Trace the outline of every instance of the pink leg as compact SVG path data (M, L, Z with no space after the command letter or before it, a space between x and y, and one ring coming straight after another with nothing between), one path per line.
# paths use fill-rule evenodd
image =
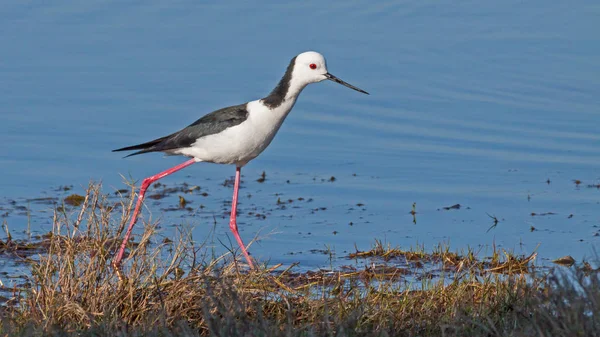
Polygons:
M236 172L232 205L231 215L230 220L230 228L234 235L250 267L250 268L254 268L252 261L240 236L238 232L238 229L236 221L237 205L238 199L238 195L240 180L240 174L241 168L236 166Z
M154 182L169 175L195 163L195 159L191 159L187 161L163 172L147 178L143 180L138 194L138 198L135 209L128 228L123 241L120 247L120 249L113 263L113 264L117 269L119 267L124 253L125 248L137 219L138 214L140 210L144 197L146 191L149 186Z

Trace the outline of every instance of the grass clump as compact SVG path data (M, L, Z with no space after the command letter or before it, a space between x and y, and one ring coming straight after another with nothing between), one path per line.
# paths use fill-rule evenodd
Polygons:
M537 253L533 253L528 256L517 256L505 250L499 252L495 246L491 256L483 260L479 260L476 253L469 248L466 253L460 254L456 252L451 252L449 246L441 244L434 248L432 252L427 252L422 245L414 249L405 250L398 247L393 248L389 245L384 245L381 241L377 240L371 250L367 251L357 251L348 255L348 259L361 259L372 258L381 259L385 261L401 260L417 267L423 267L423 263L432 264L440 264L442 270L455 273L467 269L473 272L478 272L482 273L489 272L503 274L526 274L531 272L532 262L537 258Z
M438 336L574 336L591 336L600 334L600 285L598 274L552 275L546 278L518 271L528 269L533 258L514 261L509 258L478 262L474 254L453 255L447 250L430 252L412 251L423 259L440 259L457 266L452 277L424 283L419 287L408 282L402 269L384 265L355 270L320 271L296 274L291 267L282 270L280 265L247 272L228 255L210 258L203 247L197 245L186 231L181 230L173 241L159 239L155 226L147 224L137 243L130 245L124 269L117 274L110 264L128 217L133 194L117 203L110 202L97 185L91 185L80 208L67 215L65 211L55 214L53 234L48 237L47 251L31 262L27 284L14 288L1 313L0 336L56 335L61 336ZM407 252L393 252L379 243L378 254L407 256ZM521 268L497 268L508 264Z

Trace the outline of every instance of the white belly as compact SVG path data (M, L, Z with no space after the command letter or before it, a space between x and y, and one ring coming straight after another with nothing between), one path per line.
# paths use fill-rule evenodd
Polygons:
M238 125L229 128L219 133L203 137L198 140L190 147L175 151L173 153L193 157L199 161L210 162L224 164L235 164L240 167L243 166L256 157L270 144L285 118L293 106L293 102L289 102L273 110L268 109L259 101L253 101L248 104L249 115L247 120Z

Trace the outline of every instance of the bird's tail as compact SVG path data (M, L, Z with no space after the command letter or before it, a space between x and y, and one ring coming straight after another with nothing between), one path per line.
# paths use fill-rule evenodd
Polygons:
M157 151L156 146L168 138L169 137L163 137L148 142L136 145L121 148L113 150L112 152L126 151L141 150L136 152L135 152L126 156L125 158L128 157L141 154L150 152Z

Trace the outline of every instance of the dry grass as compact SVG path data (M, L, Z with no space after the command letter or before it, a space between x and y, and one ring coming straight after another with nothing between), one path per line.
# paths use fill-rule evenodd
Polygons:
M506 250L498 251L494 245L492 255L483 261L477 258L477 253L470 249L460 254L456 252L451 252L449 246L440 244L434 248L432 252L427 252L422 246L415 249L404 250L397 247L385 246L381 241L376 240L373 248L367 252L359 251L349 254L348 258L353 259L375 258L380 258L386 261L392 261L395 259L400 259L419 267L426 263L436 263L441 264L443 270L455 273L459 273L465 270L472 272L487 273L497 273L509 275L518 274L526 274L531 272L532 263L538 255L535 252L528 256L516 256Z
M406 286L405 269L383 265L357 270L346 270L297 274L290 268L282 270L281 265L248 273L228 255L208 259L204 247L196 245L183 230L172 243L158 240L155 226L147 224L137 243L130 246L122 273L116 273L110 264L128 217L132 198L123 198L121 203L113 204L101 193L99 185L90 185L88 192L78 209L69 214L64 208L54 216L54 231L47 239L48 251L32 263L29 285L15 290L2 311L0 335L9 336L51 335L70 336L200 336L437 336L444 335L478 336L545 336L600 335L600 284L597 273L567 277L527 275L535 256L520 258L497 253L485 262L480 262L472 251L460 256L442 247L431 253L385 248L379 242L371 252L357 252L352 258L379 255L390 260L394 256L419 261L438 260L453 271L452 278L426 282L420 287Z

